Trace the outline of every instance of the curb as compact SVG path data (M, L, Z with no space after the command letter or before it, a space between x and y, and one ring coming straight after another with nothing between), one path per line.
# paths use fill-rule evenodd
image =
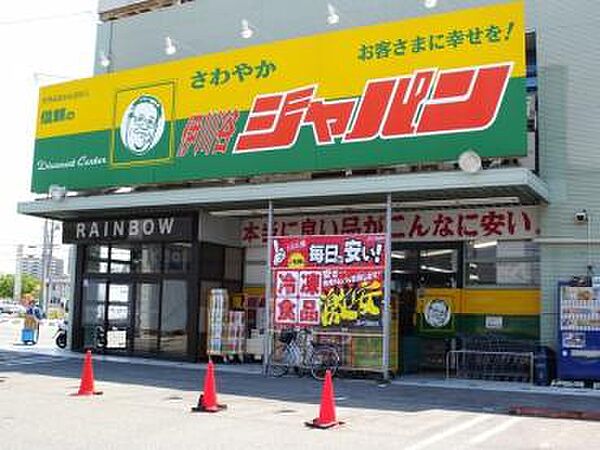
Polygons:
M500 383L481 381L475 382L471 381L467 382L458 382L454 380L404 380L401 378L390 383L397 386L423 387L447 389L466 390L476 390L522 394L537 394L555 396L591 397L596 398L600 397L600 390L595 390L565 387L523 385L519 383Z
M582 420L595 421L600 421L600 412L592 411L559 410L558 409L531 407L524 407L514 406L509 408L509 415L523 416L549 418L560 419Z

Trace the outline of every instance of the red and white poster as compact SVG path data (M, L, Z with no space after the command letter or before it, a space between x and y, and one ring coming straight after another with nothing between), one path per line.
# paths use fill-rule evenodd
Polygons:
M383 275L385 263L385 236L381 234L367 234L365 235L330 235L278 237L273 239L273 248L270 259L273 276L274 302L274 321L277 326L310 326L333 327L380 326L383 295Z

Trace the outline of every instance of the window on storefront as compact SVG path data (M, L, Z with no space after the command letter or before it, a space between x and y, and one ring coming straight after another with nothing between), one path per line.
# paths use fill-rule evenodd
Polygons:
M165 244L165 273L184 273L190 270L191 260L191 244L184 243Z
M223 279L224 271L225 247L217 244L207 243L206 242L201 244L200 255L201 253L200 276L202 280L219 280Z
M99 348L103 344L96 338L104 336L109 345L103 347L110 352L125 352L143 355L159 355L171 358L186 358L193 354L199 357L206 356L207 322L207 307L208 297L212 288L226 288L232 296L242 291L244 250L212 243L202 243L198 246L188 242L128 242L103 245L90 244L80 250L84 260L82 267L81 334L76 337L79 346ZM190 296L194 296L198 304L190 303Z
M109 255L109 246L105 245L91 245L87 247L87 252L85 270L90 273L108 273Z
M535 287L540 285L540 272L539 249L538 245L531 241L488 241L486 242L472 242L467 244L465 263L466 282L467 286L497 286L501 287L522 286Z
M243 253L242 249L238 248L230 247L225 247L225 259L224 274L223 276L225 280L239 281L242 279L243 269Z
M82 315L83 341L84 347L89 347L94 346L94 340L97 326L104 326L105 316L105 306L107 290L107 281L103 280L85 280L83 284L83 302Z
M200 275L201 279L199 297L198 334L198 356L203 357L206 353L207 348L208 318L209 311L208 308L210 295L212 289L223 288L227 290L231 298L242 291L242 287L244 252L241 248L230 247L206 242L201 244L200 253Z
M162 354L178 356L185 354L187 347L187 334L186 330L187 312L187 282L184 280L165 280L163 283L163 289L161 315L161 328L160 351Z
M146 353L154 353L158 350L158 346L160 309L160 293L161 285L158 283L139 283L137 287L134 326L134 352Z
M134 260L133 259L133 251L130 245L113 245L111 249L111 256L110 273L130 273L132 272Z
M458 284L459 265L458 262L458 249L444 248L442 249L429 249L420 251L419 259L420 285L432 288L456 288Z
M158 273L161 271L162 257L162 244L145 244L141 246L141 248L138 269L140 273Z
M97 347L103 344L96 338L104 333L106 337L106 349L110 351L126 351L140 354L157 353L170 357L187 357L188 336L187 329L189 278L191 274L192 254L192 243L127 243L127 244L91 245L84 248L85 260L84 264L81 318L84 347ZM117 343L117 336L122 337Z

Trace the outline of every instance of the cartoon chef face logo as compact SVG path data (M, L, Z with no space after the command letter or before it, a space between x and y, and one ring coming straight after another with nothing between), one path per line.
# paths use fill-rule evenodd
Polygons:
M125 112L121 121L120 134L123 145L135 155L140 156L145 154L151 150L156 146L163 134L165 123L163 106L157 98L149 95L142 95L130 103Z
M428 302L425 306L424 311L424 318L428 325L435 328L441 328L445 326L449 323L451 316L451 309L449 304L445 300L441 299L433 299Z

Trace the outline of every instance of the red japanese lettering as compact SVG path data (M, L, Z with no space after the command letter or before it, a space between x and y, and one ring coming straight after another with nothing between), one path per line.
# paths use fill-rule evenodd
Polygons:
M498 235L503 235L502 229L506 226L506 215L502 213L497 213L493 209L481 216L480 225L483 231L483 236Z
M300 275L300 296L317 296L321 294L321 274L318 272L302 272Z
M325 102L320 99L312 102L304 119L304 123L312 126L315 142L319 145L334 144L334 137L339 137L343 135L346 130L357 100L353 99L340 101L333 101Z
M311 324L319 324L319 311L317 301L317 299L302 299L300 302L300 308L299 319L300 323Z
M434 236L446 237L449 236L454 236L454 231L449 227L454 221L451 216L445 215L439 212L435 218L434 217L433 224L434 228L432 234Z
M280 232L282 227L279 221L274 221L273 223L272 236L279 236L283 235ZM262 228L262 243L266 243L268 239L268 225L267 223L263 223Z
M427 235L430 231L430 227L425 227L422 222L421 216L419 214L415 214L409 233L409 238L418 237L423 237Z
M294 234L293 231L289 231L289 229L292 229L298 227L298 221L288 221L290 222L285 222L286 228L286 235Z
M194 155L201 153L205 155L222 154L226 153L231 137L235 131L239 115L238 111L227 111L194 116L189 118L183 130L177 154L178 158L186 155L190 148L193 147Z
M381 137L388 138L414 134L416 126L416 115L422 103L426 100L430 93L430 89L436 72L435 70L417 71L413 77L402 77L398 79L397 87L391 102L389 110L381 133Z
M423 110L417 129L418 134L452 132L487 128L495 119L501 103L512 71L513 63L504 63L496 65L441 71L431 99L424 103Z
M282 323L296 323L296 302L288 298L286 298L277 302L277 314L276 321Z
M366 85L365 90L361 98L355 118L350 131L344 136L343 141L361 141L374 139L379 134L391 95L396 84L397 79L385 79L383 80L369 80Z
M278 231L277 235L281 236L285 236L288 234L286 233L287 223L284 221L282 221L278 224L280 224L280 227Z
M201 153L205 155L211 155L214 142L219 125L219 118L220 112L215 114L204 115L201 128L198 136L197 143L194 150L194 155Z
M335 219L331 219L330 223L331 221L332 230L331 234L339 234L339 229L337 221Z
M365 219L363 223L364 233L382 233L384 228L383 223L381 216L377 217L373 217L372 215L368 215Z
M277 94L261 95L256 97L243 131L238 136L234 148L235 153L266 150L267 149L288 148L294 145L299 135L300 127L314 94L316 87L311 86Z
M392 224L399 222L404 222L405 218L403 214L393 214L391 220L392 220ZM393 238L403 238L406 236L404 232L396 232L392 231L392 237ZM394 227L392 225L392 230L393 230Z
M457 227L457 235L461 237L475 237L478 235L478 231L469 227L467 222L477 221L478 217L479 217L477 213L469 213L465 214L458 214Z
M184 128L180 142L177 155L178 157L182 157L186 155L190 147L194 146L194 153L197 153L197 142L203 119L203 116L193 116L188 119Z
M225 154L230 141L235 131L239 117L239 110L227 112L222 115L220 125L216 134L216 138L212 154Z
M277 281L277 295L297 295L297 282L298 280L296 274L289 272L282 272L278 274Z
M523 221L524 229L527 231L531 231L532 227L532 223L531 219L527 213L528 212L522 211L521 213Z
M360 219L359 216L353 215L355 216L346 216L342 218L341 234L353 234L362 232L359 222Z
M323 219L319 219L319 230L318 234L322 235L326 234L330 234L327 231L326 225L326 221Z
M516 220L512 211L508 211L507 214L507 230L508 232L511 236L515 234L517 225Z
M242 230L242 241L247 242L250 244L255 240L261 237L259 233L260 227L252 221L248 221L244 226Z
M316 228L317 222L314 220L310 218L305 218L307 219L302 220L300 224L301 231L300 234L303 235L315 235L316 233Z
M235 153L287 148L296 144L302 125L311 126L317 145L333 144L336 138L342 137L342 142L366 141L377 138L389 139L404 136L484 129L495 120L504 96L514 63L500 64L439 71L431 69L416 71L413 75L382 79L368 80L360 98L330 101L314 98L317 86L309 86L285 92L256 96L243 131L238 135L234 148ZM197 141L198 124L191 120L184 132L179 153L184 155L191 142ZM230 123L222 133L230 137L233 132ZM215 151L224 151L220 145Z

